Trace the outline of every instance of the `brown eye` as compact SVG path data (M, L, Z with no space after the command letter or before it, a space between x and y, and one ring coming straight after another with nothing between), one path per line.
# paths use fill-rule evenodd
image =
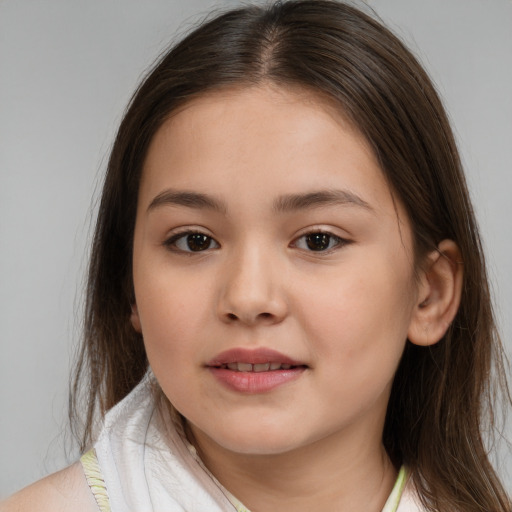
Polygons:
M298 238L293 245L298 248L306 251L319 252L326 252L339 246L340 247L348 243L348 241L330 233L318 231L319 232L314 232L308 233Z
M219 247L219 244L211 237L203 233L197 232L185 232L173 236L164 244L172 250L190 253L191 252L202 252L211 249L215 249Z
M186 236L186 242L188 249L195 252L203 251L211 247L210 246L212 241L211 237L209 237L203 234L197 233L193 233L195 234L190 234Z
M306 236L306 244L309 249L313 251L323 251L329 248L331 241L331 235L324 233L313 233Z

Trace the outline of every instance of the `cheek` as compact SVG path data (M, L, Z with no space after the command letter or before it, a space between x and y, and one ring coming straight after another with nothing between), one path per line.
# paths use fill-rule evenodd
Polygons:
M207 308L204 290L199 294L199 290L186 280L180 279L178 272L166 273L165 268L160 272L141 272L137 277L136 297L143 337L150 364L156 373L160 368L164 371L170 370L182 372L188 366L183 363L186 359L192 362L194 355L198 355L198 344L201 340L200 331L200 326L205 324L207 316L211 315L211 308Z
M312 283L302 288L310 291L306 294L302 293L300 310L303 325L307 326L307 336L314 350L315 358L319 361L331 361L334 370L358 380L353 374L358 374L363 380L367 380L369 375L382 372L381 378L391 379L404 348L413 307L414 288L410 274L398 270L395 262L382 258L369 262L362 262L344 275L336 277L332 276L328 283Z
M194 392L193 388L197 382L197 364L191 364L198 362L198 345L197 340L201 339L197 331L197 323L190 313L192 309L182 295L178 298L173 294L160 292L158 300L149 300L145 302L141 312L143 338L149 363L165 395L180 411L182 405L187 403L187 398Z
M209 294L208 283L197 277L200 272L194 272L189 269L178 269L169 260L169 256L163 251L144 247L134 259L134 279L136 300L142 324L143 334L147 337L160 333L173 338L187 335L188 331L201 320L202 310L205 306L206 298ZM193 317L197 319L195 323L191 321Z

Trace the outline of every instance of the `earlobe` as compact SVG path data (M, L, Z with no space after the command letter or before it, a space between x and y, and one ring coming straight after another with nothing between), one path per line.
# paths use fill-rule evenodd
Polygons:
M443 240L438 246L437 250L429 254L420 279L418 298L418 302L413 311L408 333L408 339L414 344L426 346L435 344L444 336L456 314L460 303L462 287L463 269L460 252L456 243L451 240Z
M131 311L130 320L133 327L136 332L140 333L142 332L139 314L138 313L138 309L136 304L134 302L131 307Z

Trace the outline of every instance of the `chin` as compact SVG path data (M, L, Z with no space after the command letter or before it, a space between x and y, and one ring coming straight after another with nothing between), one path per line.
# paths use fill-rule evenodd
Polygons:
M240 428L234 428L231 424L228 431L215 431L210 439L223 449L239 454L247 455L262 456L278 455L286 453L309 444L312 441L302 436L292 435L289 426L274 427L272 428L259 424L255 424Z

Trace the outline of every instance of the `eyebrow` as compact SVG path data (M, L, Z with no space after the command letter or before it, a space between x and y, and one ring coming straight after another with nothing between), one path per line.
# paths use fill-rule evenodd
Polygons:
M227 213L227 207L225 203L209 195L190 191L184 191L166 190L155 197L149 205L147 210L148 212L159 207L166 205L171 205L184 206L189 208L213 210L214 211L225 214Z
M323 190L315 191L303 194L292 194L279 197L274 203L273 208L275 212L289 212L297 210L306 209L324 206L337 206L341 205L356 206L363 208L371 212L376 212L369 204L356 194L347 190L329 189L331 190Z
M356 194L347 190L330 189L316 191L300 194L293 194L280 196L274 201L273 210L277 213L286 213L300 210L326 206L355 206L363 208L371 212L376 212L369 204ZM227 205L222 201L206 194L190 191L179 191L168 189L159 194L152 200L147 209L148 212L162 206L171 205L182 206L197 209L205 209L215 211L223 214L227 214Z

